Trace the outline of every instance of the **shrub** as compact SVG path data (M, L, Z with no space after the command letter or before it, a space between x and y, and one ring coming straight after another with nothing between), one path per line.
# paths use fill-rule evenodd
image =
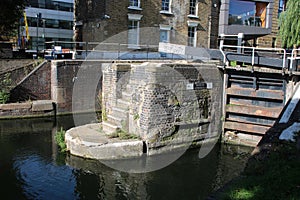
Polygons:
M9 100L10 94L11 82L12 82L10 77L10 73L6 73L3 78L0 82L0 104L5 104Z

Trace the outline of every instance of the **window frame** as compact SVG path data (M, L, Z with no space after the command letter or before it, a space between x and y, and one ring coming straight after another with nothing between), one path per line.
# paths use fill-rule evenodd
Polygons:
M199 18L198 13L198 7L199 3L198 5L198 0L190 0L189 3L189 12L188 17L191 18ZM194 13L191 13L191 8L195 9L194 10ZM195 5L192 7L191 5L193 1Z
M194 47L196 47L197 43L197 27L195 26L188 26L188 34L187 38L188 36L187 46ZM190 36L190 33L192 32L193 34L193 36ZM194 31L191 31L191 30L192 30Z
M173 14L171 9L172 5L171 7L172 3L172 0L163 0L161 2L161 9L160 13L163 14ZM162 5L165 4L166 4L166 1L168 1L168 10L162 8L167 7Z
M129 0L129 4L128 9L137 10L142 10L141 5L141 0ZM135 5L135 3L136 1L137 5ZM132 4L133 2L133 6Z
M159 37L160 42L162 42L169 43L170 41L170 32L172 28L170 25L168 25L160 24L160 39ZM163 31L167 33L167 35L166 33L167 39L165 41L161 41L161 32L163 32Z
M139 49L140 31L140 21L143 15L135 14L128 14L128 36L127 38L128 48L135 49ZM135 43L129 43L132 42L131 39L130 34L134 31L136 35L134 42ZM135 25L131 25L135 23L137 24Z

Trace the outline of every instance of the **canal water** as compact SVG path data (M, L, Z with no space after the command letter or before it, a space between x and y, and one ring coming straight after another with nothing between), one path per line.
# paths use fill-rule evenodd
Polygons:
M195 199L204 199L214 191L239 174L242 170L252 148L221 145L216 145L209 155L202 159L198 158L198 149L189 150L175 162L168 166L160 170L154 172L135 174L118 171L110 168L97 161L93 160L84 159L60 152L53 139L55 132L62 127L65 130L74 126L73 121L71 116L60 117L56 120L43 118L39 119L5 120L0 120L0 196L6 199L119 199L186 199L190 200Z

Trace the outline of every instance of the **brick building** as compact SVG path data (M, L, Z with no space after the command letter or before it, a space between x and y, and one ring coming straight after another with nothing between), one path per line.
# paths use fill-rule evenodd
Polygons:
M132 47L148 42L146 38L151 38L152 44L156 44L160 41L175 43L192 46L211 48L217 48L218 38L219 0L192 0L188 1L182 0L112 0L108 1L104 0L75 0L75 34L74 36L76 41L95 41L102 42L121 32L126 31L127 35L122 42L128 44ZM146 31L146 33L142 33L144 27L150 27L154 32L150 33Z
M285 4L287 0L184 0L125 0L121 1L113 0L109 1L103 0L75 0L75 41L93 41L100 42L105 41L115 35L125 31L121 37L123 39L112 39L108 42L116 42L128 44L128 47L136 47L143 44L148 44L151 37L151 44L157 44L161 41L191 46L209 48L217 48L218 44L218 38L221 34L230 35L236 35L243 32L244 38L248 44L264 47L280 47L280 40L277 40L278 26L278 17L281 11L285 10ZM151 27L154 32L142 31L146 27Z
M274 0L272 23L272 26L271 33L263 37L257 39L257 44L258 46L271 47L281 47L281 41L279 37L278 38L279 22L279 17L280 13L286 9L286 6L287 0Z
M287 0L221 0L220 12L219 25L219 35L222 34L235 35L239 33L244 33L244 39L251 45L262 47L281 47L281 42L278 37L279 21L279 16L281 12L285 10Z

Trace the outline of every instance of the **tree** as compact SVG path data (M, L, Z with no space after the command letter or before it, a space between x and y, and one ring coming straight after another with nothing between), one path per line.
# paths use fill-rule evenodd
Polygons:
M286 10L280 14L279 23L279 35L282 41L282 47L290 48L294 46L300 46L300 0L287 0Z
M16 34L16 31L18 27L19 21L23 15L24 9L27 1L25 0L1 0L0 13L0 38L11 36Z

